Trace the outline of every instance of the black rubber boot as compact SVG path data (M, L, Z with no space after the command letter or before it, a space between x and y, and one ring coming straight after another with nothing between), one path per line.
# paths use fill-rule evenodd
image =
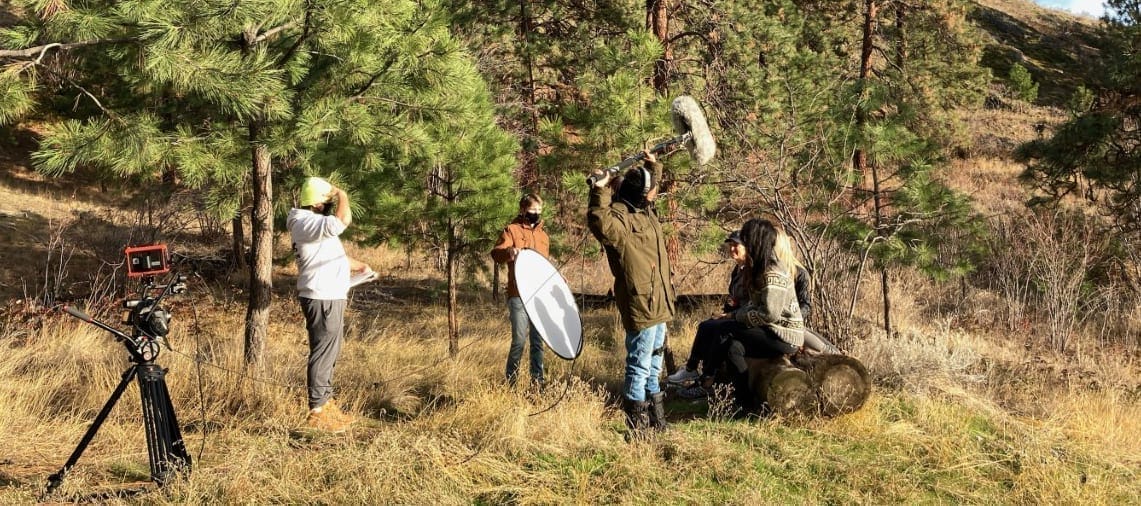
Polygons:
M649 403L644 401L637 401L623 398L623 410L626 416L626 425L629 429L626 436L627 442L637 439L641 439L645 437L650 426L650 421L648 411Z
M665 408L664 404L665 396L665 392L658 392L650 396L649 423L651 428L657 431L662 431L667 429L668 425L665 414Z

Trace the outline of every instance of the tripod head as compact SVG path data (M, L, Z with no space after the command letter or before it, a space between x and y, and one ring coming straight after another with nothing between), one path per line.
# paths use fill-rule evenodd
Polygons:
M157 284L153 276L144 276L142 286L136 298L124 300L123 307L130 310L123 324L132 326L132 336L144 358L150 360L157 358L160 342L165 344L165 336L169 333L172 314L161 305L163 298L170 294L186 293L186 276L173 271L166 284Z
M124 300L123 307L130 310L122 324L131 326L130 335L92 318L80 309L65 305L62 309L69 314L86 322L106 330L114 335L117 340L124 343L134 362L141 364L154 362L170 329L171 313L160 304L167 295L186 293L187 276L170 271L166 245L159 244L126 249L128 277L141 279L141 288L135 297ZM172 272L165 284L156 283L156 274Z

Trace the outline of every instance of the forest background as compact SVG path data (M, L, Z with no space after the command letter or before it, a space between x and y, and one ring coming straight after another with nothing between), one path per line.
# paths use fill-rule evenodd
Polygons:
M1117 0L1110 19L1078 18L1018 0L720 2L715 0L588 1L542 0L471 2L121 1L0 2L0 83L3 339L4 400L0 402L0 498L31 502L89 423L125 367L121 351L105 334L52 309L81 301L93 315L115 320L119 301L135 287L123 278L124 245L165 241L194 276L189 294L170 300L176 315L168 380L198 467L188 479L163 489L98 497L125 502L545 503L582 502L1128 502L1138 497L1138 352L1141 330L1137 129L1141 6ZM625 445L615 399L621 365L621 332L612 306L583 306L586 351L574 364L547 358L558 384L542 393L504 387L500 378L507 341L506 311L492 294L502 281L486 254L523 190L543 194L555 261L575 291L603 295L611 282L598 244L585 230L586 174L671 134L668 107L682 93L702 104L720 148L713 163L698 168L682 153L669 157L660 207L681 294L720 294L729 269L716 250L724 235L749 217L769 215L786 224L813 276L814 326L868 365L877 389L863 410L836 419L731 421L717 405L673 403L674 430L653 442ZM342 400L365 421L347 437L315 438L294 434L302 412L304 334L292 289L295 268L280 225L305 175L323 175L348 189L356 206L351 251L383 275L352 295L347 348L337 371ZM60 493L74 500L147 479L138 413L123 401ZM695 326L718 305L697 300L670 325L674 352L684 358Z

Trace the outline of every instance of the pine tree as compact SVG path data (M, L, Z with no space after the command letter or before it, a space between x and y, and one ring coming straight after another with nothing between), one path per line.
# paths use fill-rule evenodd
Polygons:
M453 68L449 88L452 92L437 104L441 111L447 111L448 121L434 122L427 126L411 160L413 165L429 167L426 175L398 178L386 173L374 173L359 181L362 186L373 187L368 203L379 215L400 216L400 220L388 221L386 230L377 230L373 239L378 241L392 235L425 249L442 247L447 281L449 354L454 357L459 352L458 281L462 264L478 265L477 259L485 258L499 232L515 210L515 196L511 176L516 163L517 141L496 125L493 107L486 85L469 61L460 59Z
M64 95L79 95L82 105L73 113L54 108L34 161L39 170L57 175L87 165L154 183L161 172L174 172L184 184L213 189L220 215L237 208L246 174L251 186L252 262L245 346L247 363L261 367L269 312L273 214L288 207L286 199L274 199L273 180L293 185L304 175L323 175L344 183L364 206L386 198L365 185L381 180L402 181L427 178L428 168L456 162L432 151L449 141L432 136L467 121L480 138L492 138L489 109L476 103L459 103L452 97L455 82L470 83L472 65L448 33L448 20L436 2L346 0L338 2L295 2L286 0L177 2L166 0L140 0L119 2L87 2L75 7L62 3L27 2L21 23L0 32L0 56L20 71L4 75L0 85L15 91L0 99L6 122L30 111L35 100L46 108ZM365 207L358 235L393 227L405 214L372 214ZM479 160L488 161L492 150L512 151L508 143L487 141Z
M843 239L872 257L879 268L885 332L892 333L890 287L888 269L894 265L914 265L936 276L964 273L970 266L962 261L947 264L935 252L950 230L962 229L977 222L966 198L944 187L932 174L954 138L945 132L956 132L955 124L945 112L961 107L976 107L981 99L984 75L975 64L981 51L965 21L966 5L958 0L931 2L915 6L900 2L886 4L876 0L864 0L859 73L850 97L855 111L851 142L856 148L853 166L864 182L859 193L871 202L866 213L859 207L848 213L834 230ZM888 49L877 56L877 47Z
M1103 18L1102 49L1092 66L1090 87L1093 97L1080 98L1073 109L1074 117L1054 129L1051 137L1030 142L1020 147L1018 157L1028 164L1021 178L1039 192L1031 201L1031 205L1056 204L1069 195L1084 197L1108 216L1122 235L1132 241L1141 238L1141 157L1141 136L1137 127L1141 122L1141 54L1137 50L1141 36L1141 6L1136 1L1107 0L1107 11L1113 13Z
M567 190L562 187L564 175L574 171L574 180L583 178L582 168L561 163L546 163L541 158L553 149L558 151L562 131L552 138L542 133L544 124L562 120L559 115L571 107L591 107L595 100L605 101L605 97L587 97L583 91L583 78L601 73L597 70L607 63L599 61L600 52L607 43L617 46L627 44L627 33L640 27L636 1L502 0L479 2L451 0L449 8L455 11L454 25L478 54L482 72L490 83L505 116L506 128L517 133L522 140L523 152L517 179L520 186L551 196L567 195Z
M1038 93L1038 84L1034 82L1028 70L1022 64L1013 64L1008 76L1009 85L1015 98L1027 103L1032 103L1037 99Z

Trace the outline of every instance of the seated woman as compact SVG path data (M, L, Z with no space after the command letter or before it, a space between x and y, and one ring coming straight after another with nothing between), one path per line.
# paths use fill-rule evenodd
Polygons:
M691 351L685 367L668 376L667 380L670 384L685 385L698 379L696 386L682 390L678 393L684 398L697 398L705 396L708 387L725 357L725 349L731 329L741 326L727 315L737 309L748 294L742 282L741 269L746 257L745 250L741 243L739 232L734 230L724 241L723 250L736 264L731 274L728 291L729 295L720 315L707 319L698 325ZM697 371L700 363L702 372Z
M742 325L732 332L727 354L737 407L745 413L756 411L755 395L751 392L746 357L784 359L799 351L804 343L804 322L795 290L796 262L789 237L772 222L765 219L751 219L742 226L741 237L747 256L742 273L749 296L743 305L732 313L733 319Z

